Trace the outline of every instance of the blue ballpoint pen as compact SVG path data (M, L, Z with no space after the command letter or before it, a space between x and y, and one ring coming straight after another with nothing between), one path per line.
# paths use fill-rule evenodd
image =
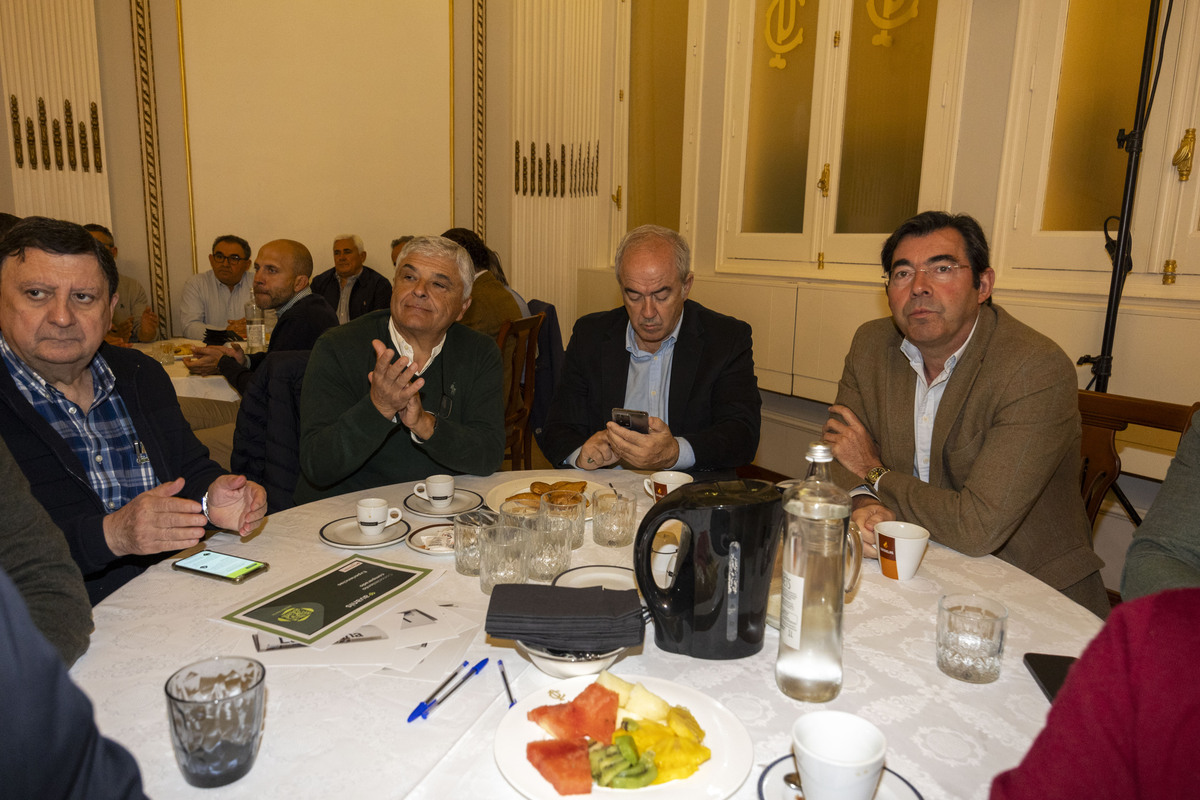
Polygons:
M469 662L465 660L461 665L455 668L447 677L426 699L419 704L409 716L407 721L411 723L414 719L425 716L428 709L432 704L438 693L442 691L460 673L463 668L468 666Z
M435 698L431 703L427 704L424 711L421 716L426 718L428 713L438 706L442 704L459 688L472 677L480 672L490 659L484 658L473 666L468 672L443 695L439 698Z

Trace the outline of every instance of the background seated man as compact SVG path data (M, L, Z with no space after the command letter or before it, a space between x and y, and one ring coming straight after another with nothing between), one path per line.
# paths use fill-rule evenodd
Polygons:
M710 310L687 298L693 282L688 244L677 232L648 224L626 234L615 255L616 277L624 298L624 308L587 315L577 321L567 348L562 374L541 439L545 454L554 466L597 469L621 462L637 469L674 469L698 472L729 471L753 461L759 440L761 398L754 373L751 329L746 323ZM638 409L650 413L650 433L639 434L610 422L612 408Z
M341 234L335 238L333 245L334 267L318 275L312 282L312 291L323 297L335 311L340 325L371 311L388 308L392 288L385 277L365 264L366 255L361 238L356 234Z
M242 339L246 339L245 305L253 300L251 276L247 274L250 265L251 249L247 241L240 237L228 234L215 238L209 259L211 271L195 275L185 284L180 301L180 311L184 337L204 341L206 329L233 331Z
M301 475L294 494L297 503L358 490L423 478L436 473L490 474L500 467L504 452L502 366L499 352L493 339L457 323L469 305L473 273L470 257L460 246L442 237L417 237L405 245L399 257L390 311L376 311L328 331L316 343L307 369L301 396Z
M247 354L237 345L196 348L193 358L184 360L190 372L197 374L215 374L218 370L240 394L244 393L256 369L269 352L292 350L310 350L324 331L338 324L335 313L323 297L313 295L308 285L313 267L312 255L302 243L292 240L275 240L263 246L255 259L254 294L256 304L260 309L276 309L278 318L266 352Z
M118 289L118 304L113 313L113 326L110 332L110 343L147 342L156 341L159 337L159 318L150 308L145 290L135 278L119 272ZM118 256L118 249L111 231L104 226L96 223L90 223L83 226L98 241L109 250L115 260Z
M824 435L840 465L865 482L855 493L852 517L862 531L867 553L875 556L874 524L897 517L927 527L932 539L969 555L992 554L1032 574L1103 618L1109 607L1080 490L1081 430L1075 367L1058 345L990 303L994 279L987 243L979 224L969 216L926 211L906 221L886 240L881 253L892 317L867 322L855 334Z
M461 324L496 338L504 322L521 318L521 311L513 297L489 268L490 252L483 240L473 231L463 228L452 228L443 233L443 237L455 242L464 248L470 257L474 268L474 277L471 292L471 303L461 319Z
M1168 589L1192 587L1200 587L1200 446L1200 418L1183 435L1166 477L1143 523L1134 531L1133 540L1126 555L1121 584L1122 599L1128 600Z
M265 491L242 476L225 474L191 432L180 411L168 376L153 360L135 350L103 344L116 300L117 273L110 253L77 224L33 216L16 225L0 242L0 387L0 433L30 483L31 490L64 533L94 604L141 572L158 554L190 547L203 537L207 523L245 535L265 514Z

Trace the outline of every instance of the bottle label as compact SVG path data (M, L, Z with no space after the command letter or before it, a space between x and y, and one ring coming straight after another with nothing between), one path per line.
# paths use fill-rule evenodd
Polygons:
M782 576L780 627L781 640L787 646L793 649L799 648L804 578L784 569Z

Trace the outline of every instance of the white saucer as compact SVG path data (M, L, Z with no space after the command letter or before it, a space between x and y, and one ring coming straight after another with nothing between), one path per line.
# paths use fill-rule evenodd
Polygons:
M386 528L383 534L376 536L368 536L362 533L358 526L356 515L332 521L321 528L319 536L326 544L343 549L356 550L365 550L385 547L404 539L410 531L410 525L402 519Z
M415 530L407 537L406 542L411 549L430 556L454 556L454 525L449 523L436 523Z
M418 515L435 518L450 518L462 513L480 508L483 504L482 496L471 490L456 488L454 497L446 508L436 509L429 501L410 493L404 500L403 504L407 509Z
M786 785L783 779L786 774L795 770L793 755L789 754L774 761L765 767L758 781L758 797L762 800L792 800L801 796ZM923 796L904 778L886 766L882 778L873 800L924 800Z
M587 565L569 569L561 573L553 579L552 585L579 588L598 586L612 590L636 589L636 582L633 570L626 567L602 565Z

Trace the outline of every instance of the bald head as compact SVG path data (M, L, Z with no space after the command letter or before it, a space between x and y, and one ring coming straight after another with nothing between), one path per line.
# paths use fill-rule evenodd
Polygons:
M261 308L279 308L308 286L313 270L313 259L307 247L298 241L281 239L269 242L261 247L255 260L254 292L256 304Z

